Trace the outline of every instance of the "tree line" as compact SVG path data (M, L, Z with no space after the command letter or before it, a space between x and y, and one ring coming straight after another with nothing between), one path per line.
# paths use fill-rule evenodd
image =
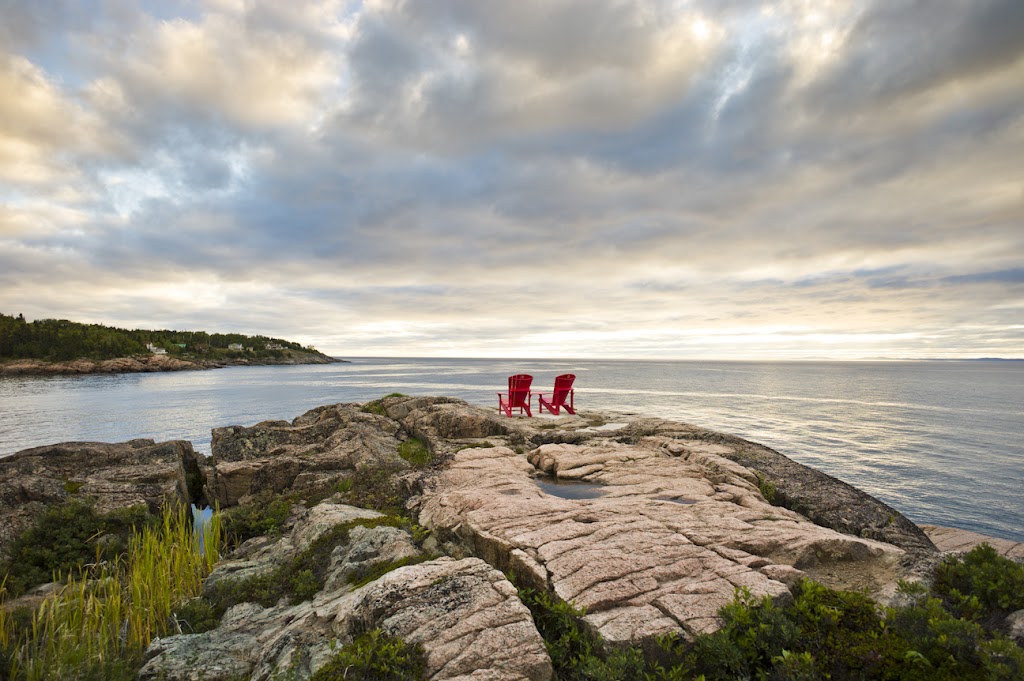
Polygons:
M66 361L83 358L102 360L148 353L148 343L163 349L169 354L204 357L212 359L238 357L283 357L289 350L316 352L312 347L304 348L299 344L281 339L240 334L208 333L204 331L149 330L140 329L130 330L96 324L84 324L66 320L44 319L27 322L23 315L11 316L0 313L0 360L21 359L34 359L50 361Z

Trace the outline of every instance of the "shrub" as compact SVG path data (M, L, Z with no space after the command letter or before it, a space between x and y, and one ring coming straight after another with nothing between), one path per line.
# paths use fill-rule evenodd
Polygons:
M172 613L177 629L184 634L200 633L214 629L219 625L220 617L211 603L206 599L199 597L187 601L177 606Z
M190 518L184 509L164 510L162 523L146 526L131 536L126 556L68 576L63 587L31 613L29 625L21 620L25 615L9 613L3 601L7 594L0 595L0 667L5 679L127 681L135 678L146 648L152 639L173 631L172 611L177 604L196 595L216 559L220 540L219 521L216 515L204 532L204 550L198 550Z
M8 558L0 569L6 576L6 587L11 596L18 596L34 586L53 581L55 573L68 574L87 564L116 560L125 555L132 532L157 522L144 506L135 506L117 510L105 515L98 514L89 500L73 499L64 504L44 510L30 527L15 538L11 545Z
M958 616L973 620L981 621L991 627L1002 620L1008 613L1024 608L1024 565L1001 556L988 544L981 544L965 554L946 557L936 568L933 590L951 612Z
M436 555L429 553L425 553L416 556L406 557L386 562L374 564L368 567L355 570L348 578L348 582L357 588L375 581L389 572L408 565L415 565L436 558Z
M522 588L518 592L520 600L527 606L543 639L558 680L575 680L612 681L623 679L643 679L646 664L642 652L637 649L629 649L607 652L601 638L586 628L581 619L586 612L544 591Z
M380 629L374 629L359 636L351 643L342 647L338 653L311 677L311 681L414 681L426 678L426 656L421 644L411 645L397 638L384 635Z
M758 488L764 499L770 504L777 505L777 490L773 482L767 479L764 475L757 471L756 473Z
M247 505L233 508L225 512L223 518L223 529L230 545L236 546L249 539L260 536L275 536L281 533L282 528L290 513L291 505L287 499L267 493L258 495Z

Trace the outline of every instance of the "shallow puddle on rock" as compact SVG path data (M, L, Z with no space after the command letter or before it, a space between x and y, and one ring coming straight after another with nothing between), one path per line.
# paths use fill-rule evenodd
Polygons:
M558 480L553 478L537 478L533 481L546 494L566 499L577 500L598 498L602 496L604 491L604 486L599 484L577 481Z

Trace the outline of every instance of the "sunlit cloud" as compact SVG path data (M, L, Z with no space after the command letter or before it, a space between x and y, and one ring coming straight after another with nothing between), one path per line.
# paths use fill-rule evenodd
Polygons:
M777 3L528 1L496 4L466 0L250 2L208 1L99 6L94 13L59 3L19 3L0 29L0 312L135 326L236 330L288 337L340 355L809 358L1024 356L1024 122L1024 6L1015 0L935 1L926 14L905 3L792 0Z

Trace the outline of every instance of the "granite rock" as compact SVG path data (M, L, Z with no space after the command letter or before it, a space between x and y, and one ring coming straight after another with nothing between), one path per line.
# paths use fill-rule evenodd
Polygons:
M154 514L164 505L203 503L202 485L210 471L207 460L194 451L191 443L184 441L155 442L146 438L117 444L81 442L63 443L24 450L0 460L0 553L4 550L11 540L30 525L38 513L49 506L58 505L74 498L94 500L97 513L143 504Z
M556 443L535 448L525 458L506 447L465 450L454 455L446 468L427 483L420 509L420 522L442 536L455 537L484 560L587 610L586 621L611 643L635 644L653 636L673 632L691 636L718 628L717 610L732 599L737 588L747 588L754 596L789 597L788 585L802 574L839 588L863 587L883 595L894 589L901 548L817 526L796 512L768 504L759 491L754 475L723 456L723 448L710 442L675 452L671 441L649 439L638 445L606 441L585 445ZM562 498L581 494L581 482L590 483L589 498ZM536 483L548 477L544 490Z

